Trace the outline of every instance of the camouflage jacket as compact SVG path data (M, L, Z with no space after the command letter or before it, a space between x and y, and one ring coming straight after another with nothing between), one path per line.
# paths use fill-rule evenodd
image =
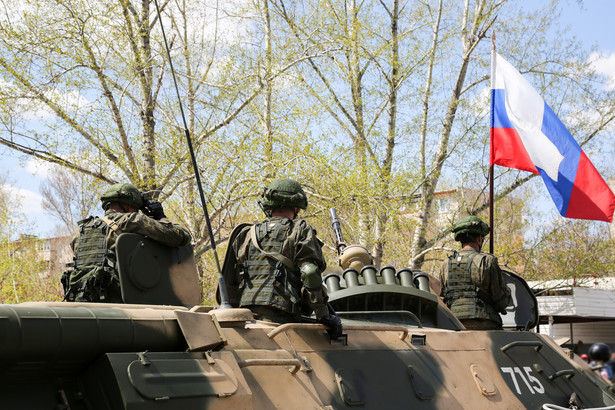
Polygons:
M178 224L172 222L166 218L156 220L140 212L124 213L119 213L112 210L107 210L104 215L115 223L122 233L134 233L142 235L168 246L184 246L189 244L191 240L191 236L188 230ZM114 249L118 233L112 231L107 237L107 245L108 249Z
M441 287L440 295L445 298L446 303L459 319L485 319L495 321L501 325L502 321L498 313L504 311L510 300L510 291L505 282L496 257L490 254L481 252L469 248L465 248L453 255L452 259L443 262L439 276ZM455 273L459 275L456 279L451 279L450 267L456 262L469 262L470 279L465 276L458 268ZM470 287L463 286L466 282Z
M242 294L241 305L270 305L297 316L300 299L320 317L328 313L326 305L327 298L325 286L308 289L304 287L299 271L302 264L306 262L315 263L320 273L327 267L322 252L323 243L317 238L317 232L304 220L292 220L280 217L273 217L256 225L257 238L264 251L269 252L273 250L268 248L267 244L280 249L277 252L290 260L294 266L293 270L282 266L273 258L263 256L252 243L250 231L252 226L247 226L238 233L231 246L236 258L238 269L236 273L240 276L234 282L239 283ZM271 228L278 224L288 224L287 232L278 244L271 236L275 230ZM288 290L275 289L282 274L287 276L283 279L289 282ZM262 268L252 269L248 266L255 265L260 258ZM262 286L254 286L254 281L263 282ZM246 299L246 293L250 293L250 297Z
M117 237L122 233L134 233L146 236L163 244L169 246L184 246L189 244L192 238L188 230L178 224L172 222L165 217L160 220L156 220L140 212L124 213L116 212L110 209L105 212L105 216L111 220L119 230L116 232L112 232L107 236L106 243L107 249L114 250ZM71 245L74 253L76 251L78 242L78 235L73 237Z

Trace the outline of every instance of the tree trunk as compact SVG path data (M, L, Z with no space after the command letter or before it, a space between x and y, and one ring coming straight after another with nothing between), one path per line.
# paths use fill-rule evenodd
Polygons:
M434 199L434 193L437 187L443 166L448 154L448 144L451 131L453 126L471 55L477 45L482 39L484 34L479 36L479 24L484 18L483 11L485 4L485 0L480 1L473 16L472 27L468 31L469 0L465 0L464 15L462 24L461 37L463 49L462 58L455 85L452 91L444 121L437 152L432 163L430 174L423 170L424 182L421 189L421 195L410 259L409 263L412 268L420 268L424 260L422 256L415 259L425 247L427 242L426 238L427 228L431 218L431 211ZM429 84L424 95L424 107L428 107ZM435 30L433 45L437 45L437 30ZM422 143L423 157L424 155L424 143Z

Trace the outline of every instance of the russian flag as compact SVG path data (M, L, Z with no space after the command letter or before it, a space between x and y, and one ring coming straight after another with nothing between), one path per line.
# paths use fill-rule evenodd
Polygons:
M514 67L498 54L494 53L492 72L491 109L491 165L495 164L536 173L541 175L554 202L561 215L570 218L596 220L612 222L615 205L615 196L604 180L567 129L543 99L530 84Z

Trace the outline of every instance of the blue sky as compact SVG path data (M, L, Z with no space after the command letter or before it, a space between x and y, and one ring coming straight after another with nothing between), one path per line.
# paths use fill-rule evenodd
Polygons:
M611 74L613 79L612 85L615 86L615 33L612 20L615 13L615 0L562 0L561 4L563 11L560 21L562 26L567 26L588 49L595 45L601 54L610 58L603 60L597 68L607 74ZM50 216L44 213L41 206L40 185L44 182L47 171L45 167L37 166L31 161L20 157L16 152L0 146L0 172L7 175L7 182L13 191L21 197L21 203L20 210L27 215L30 228L28 232L41 237L47 237L54 236L56 221ZM523 0L528 8L534 7L540 2L536 0ZM590 158L595 164L602 163L612 163L600 158ZM546 200L550 201L545 189Z
M600 48L613 51L615 43L613 39L613 13L615 10L615 3L611 0L585 0L581 1L571 0L565 0L562 2L568 6L563 7L562 22L565 25L569 25L571 30L576 33L581 41L586 45L598 44Z

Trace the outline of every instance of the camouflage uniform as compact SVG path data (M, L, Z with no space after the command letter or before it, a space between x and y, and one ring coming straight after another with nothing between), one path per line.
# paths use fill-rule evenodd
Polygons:
M495 256L467 248L465 248L454 254L442 265L439 276L441 283L441 295L451 310L462 323L469 329L501 329L502 321L498 312L505 311L510 299L510 291L505 282Z
M237 235L231 246L240 269L235 273L239 276L233 282L238 283L241 294L239 305L260 314L261 318L283 323L297 321L301 313L301 301L316 313L317 318L329 314L326 305L327 295L321 279L316 281L313 277L307 279L312 283L305 283L306 279L299 268L307 262L315 264L319 272L324 271L326 264L321 250L323 243L316 237L316 231L304 220L296 220L280 217L272 217L254 226L259 245L263 251L278 253L289 259L293 267L287 267L280 261L259 251L251 239L251 226L244 227Z
M136 233L147 237L165 245L174 247L188 245L191 240L191 236L187 229L178 224L172 222L167 218L156 220L140 212L124 213L116 212L110 209L105 212L105 216L114 222L122 233ZM112 231L107 237L106 244L108 249L114 250L118 233Z

